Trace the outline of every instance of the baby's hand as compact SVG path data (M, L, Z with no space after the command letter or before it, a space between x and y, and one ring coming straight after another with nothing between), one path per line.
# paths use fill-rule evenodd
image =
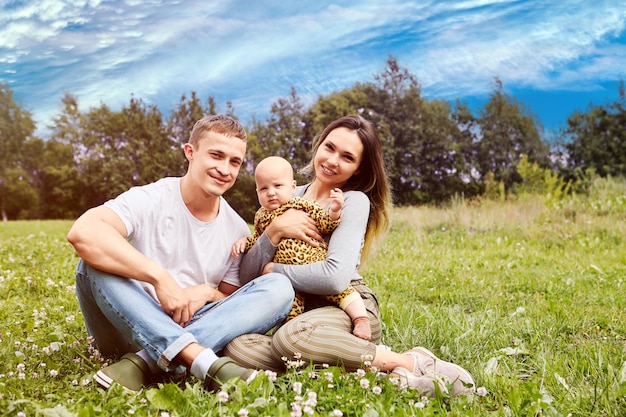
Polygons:
M340 188L336 188L330 191L330 196L329 209L329 213L334 220L339 219L344 202L344 197L343 192Z
M231 255L235 258L236 258L240 255L238 254L244 253L246 248L247 242L247 238L244 237L236 241L232 246L231 251Z

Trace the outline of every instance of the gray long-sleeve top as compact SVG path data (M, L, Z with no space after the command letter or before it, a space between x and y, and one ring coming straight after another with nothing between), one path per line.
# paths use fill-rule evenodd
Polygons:
M337 294L345 290L351 281L362 279L357 270L360 263L360 256L362 248L370 210L370 201L364 193L359 191L345 191L340 224L330 236L325 236L328 242L328 254L325 261L302 265L274 264L273 271L285 275L290 279L295 290L312 294L326 295ZM242 284L248 282L260 275L263 267L273 259L276 248L264 231L250 250L243 256L240 267L240 277ZM295 195L302 196L309 184L297 187Z

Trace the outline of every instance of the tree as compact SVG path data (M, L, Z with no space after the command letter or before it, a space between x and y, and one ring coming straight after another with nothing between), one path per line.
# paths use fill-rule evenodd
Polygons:
M303 137L303 123L304 107L293 86L291 87L290 94L288 98L279 98L271 107L270 115L265 124L256 122L251 132L258 145L250 149L249 155L255 165L264 157L274 155L283 157L289 161L297 172L308 161L309 145Z
M167 130L174 147L180 149L180 162L178 171L178 175L183 175L186 171L187 162L183 155L182 148L184 144L188 142L194 125L197 121L208 115L212 115L217 113L215 101L213 97L209 97L204 106L196 93L192 91L189 99L184 93L180 98L178 106L172 110L169 118L167 122Z
M611 176L626 176L626 97L623 79L619 88L620 100L605 106L591 106L586 113L574 112L567 120L567 125L562 134L567 142L564 146L566 150L568 165L564 170L569 179L573 177L575 171L586 171L592 168L600 177Z
M71 94L66 93L61 100L63 107L60 113L53 118L53 122L50 126L51 134L46 144L42 159L41 185L40 190L42 209L42 217L47 218L77 218L85 209L89 208L84 191L84 184L78 164L87 155L87 148L83 141L85 133L85 115L81 113L77 98Z
M131 98L130 103L118 112L111 111L104 103L98 108L92 108L86 113L74 118L78 123L78 127L69 135L65 129L68 118L60 117L64 122L61 137L74 137L73 133L77 134L78 145L74 157L76 161L80 181L79 186L81 200L80 205L82 210L99 205L133 186L146 184L167 175L178 175L180 171L180 150L167 133L160 111L154 106L147 106L142 100Z
M9 218L13 218L20 212L15 210L16 203L32 204L34 200L31 193L32 186L26 172L22 166L25 144L30 141L35 130L35 124L29 112L21 108L13 99L13 91L7 86L0 83L0 210L5 221Z
M80 180L77 167L74 161L74 148L70 145L53 138L46 140L41 158L41 170L39 174L40 185L39 189L40 201L40 213L42 218L53 219L75 219L84 211L84 207L80 204L81 200L80 189Z
M479 120L481 131L481 138L477 145L478 149L478 160L481 176L485 177L489 172L493 173L496 182L502 181L508 191L514 183L522 181L516 169L523 155L527 155L530 162L536 162L541 166L548 166L548 147L542 140L540 136L541 124L525 107L525 106L504 92L502 82L496 77L496 86L488 102L482 112Z
M484 184L480 177L480 172L478 162L478 153L476 144L479 142L478 135L480 131L479 120L475 117L467 106L457 100L451 114L451 119L458 129L457 134L454 139L454 150L456 157L457 164L454 168L458 174L458 179L463 183L455 192L468 197L479 195L484 191Z
M455 117L448 103L438 100L429 101L421 97L421 89L416 77L403 67L391 56L384 71L374 77L376 82L371 89L369 118L377 123L381 134L396 204L405 205L430 202L441 202L458 193L465 193L466 188L475 192L475 181L471 174L471 130L461 131L464 122L466 130L471 128L474 121L468 117L468 112L459 110Z

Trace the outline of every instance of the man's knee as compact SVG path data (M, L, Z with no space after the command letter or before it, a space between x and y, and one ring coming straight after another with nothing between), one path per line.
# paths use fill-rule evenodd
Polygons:
M290 280L285 276L281 274L277 273L272 273L262 276L265 278L266 282L272 289L272 291L280 301L290 305L292 304L295 294L293 287Z

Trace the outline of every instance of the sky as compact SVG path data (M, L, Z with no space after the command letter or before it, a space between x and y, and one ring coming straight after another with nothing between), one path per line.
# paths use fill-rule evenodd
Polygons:
M342 1L218 0L0 0L0 83L10 86L16 102L34 116L40 137L47 135L47 127L62 110L61 99L66 92L76 96L82 112L104 104L117 111L134 97L157 106L166 117L183 95L195 91L203 101L212 95L223 112L229 100L242 122L267 119L273 102L289 96L292 85L305 105L311 105L318 97L353 87L355 83L374 81L374 75L383 71L390 55L417 77L424 98L431 100L463 101L478 113L493 92L495 76L502 80L504 91L522 103L537 116L548 131L558 130L572 113L619 100L619 82L626 78L626 0L538 0L532 1L446 0L442 1L376 0Z

